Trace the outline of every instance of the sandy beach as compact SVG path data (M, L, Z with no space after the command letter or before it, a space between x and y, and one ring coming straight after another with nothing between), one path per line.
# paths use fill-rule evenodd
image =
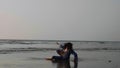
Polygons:
M0 46L1 47L0 58L1 62L0 60L0 68L68 68L64 66L66 65L65 64L59 63L54 63L50 61L45 60L44 58L54 56L52 55L57 55L55 51L55 50L58 46L57 47L55 43L54 45L52 44L35 44L31 45L23 44L25 45L21 44L5 44ZM74 50L78 53L79 60L77 68L118 68L120 67L119 62L120 64L120 58L119 60L120 54L120 50L76 50L78 49ZM70 63L70 67L73 68L74 68L74 63L71 61ZM73 57L73 56L71 56L71 60L74 58ZM75 48L78 48L78 46L75 46ZM82 46L81 48L83 47L84 49L84 46L80 45ZM38 50L35 49L38 48ZM40 49L43 48L43 50Z

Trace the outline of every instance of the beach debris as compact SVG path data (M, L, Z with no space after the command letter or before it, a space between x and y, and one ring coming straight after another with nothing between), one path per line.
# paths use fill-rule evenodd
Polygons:
M113 62L111 61L113 60L108 60L109 63Z

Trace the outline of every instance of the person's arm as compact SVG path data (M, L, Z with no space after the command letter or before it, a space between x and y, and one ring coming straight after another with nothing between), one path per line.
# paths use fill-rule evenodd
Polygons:
M74 62L77 63L78 61L78 56L76 52L74 51L72 51L72 53L74 56Z

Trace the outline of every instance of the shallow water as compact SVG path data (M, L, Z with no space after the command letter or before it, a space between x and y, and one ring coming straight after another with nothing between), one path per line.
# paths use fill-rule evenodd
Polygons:
M44 60L44 58L54 56L52 55L57 55L57 53L55 51L59 46L54 43L48 43L40 44L42 43L36 44L17 44L19 43L11 44L5 43L0 45L0 68L67 68L66 65L67 64L59 63L54 63L50 61ZM120 49L119 51L120 46L118 42L114 43L112 42L106 43L90 42L75 42L74 44L74 48L75 50L78 54L79 60L77 68L118 68L120 67L119 62L120 64L120 58L119 60L120 54ZM74 63L72 61L70 63L70 67L72 68L74 67ZM73 56L71 56L71 61L73 59Z

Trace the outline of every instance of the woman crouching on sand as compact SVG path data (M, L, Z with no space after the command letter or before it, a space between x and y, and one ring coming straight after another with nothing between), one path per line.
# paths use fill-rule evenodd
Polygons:
M59 53L60 56L52 56L52 58L46 58L47 60L58 61L69 61L70 60L70 56L71 54L74 55L74 62L77 63L78 61L78 57L77 53L73 50L73 44L71 43L65 43L64 46L63 52L65 52L61 54Z

